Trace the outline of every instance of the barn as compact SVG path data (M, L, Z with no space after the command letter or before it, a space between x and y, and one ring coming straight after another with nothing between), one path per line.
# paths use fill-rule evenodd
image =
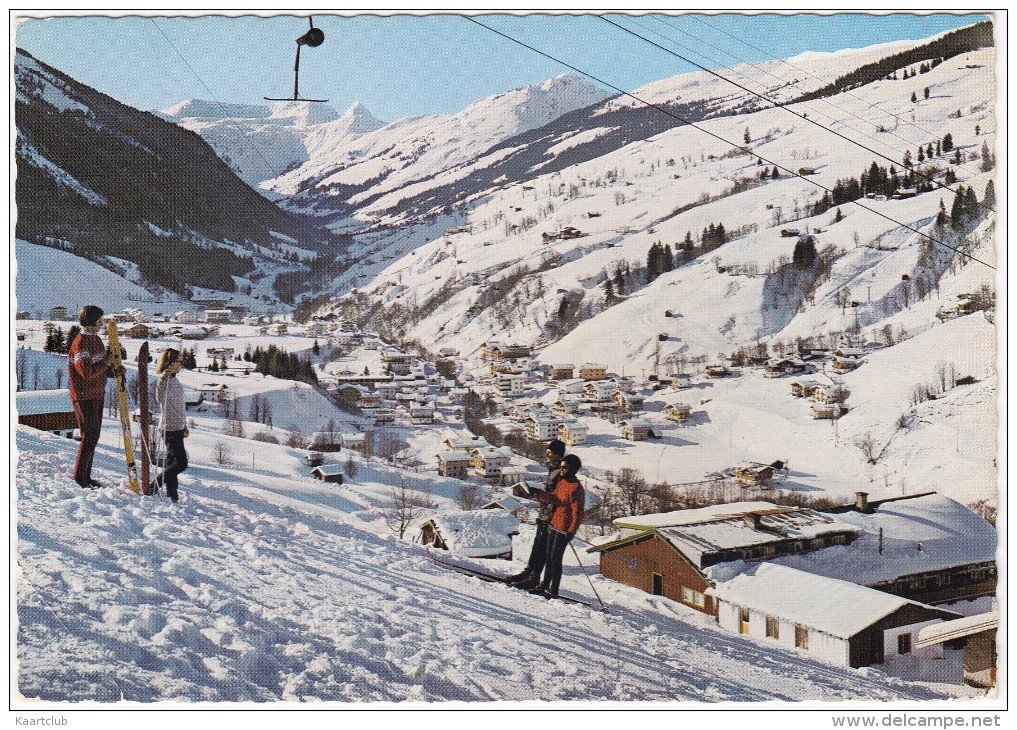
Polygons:
M342 466L337 464L323 464L314 468L311 473L314 477L325 482L343 484L343 474L344 470Z
M74 436L77 424L68 389L56 389L52 390L26 391L16 392L16 408L18 416L18 423L43 431L47 431L70 438Z

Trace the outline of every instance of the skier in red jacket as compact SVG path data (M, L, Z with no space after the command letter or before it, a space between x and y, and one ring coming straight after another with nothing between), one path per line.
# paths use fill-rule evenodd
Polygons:
M106 381L110 374L111 358L98 334L102 324L103 310L96 305L85 305L79 313L79 321L82 331L72 337L68 351L68 363L70 394L81 438L74 470L74 481L83 488L96 488L102 485L91 478L92 463L101 430Z
M562 573L562 563L565 550L581 524L585 506L585 491L576 476L582 465L580 458L572 453L562 458L558 479L551 492L537 493L538 500L550 507L550 516L547 535L547 556L543 580L529 592L553 597L557 597Z

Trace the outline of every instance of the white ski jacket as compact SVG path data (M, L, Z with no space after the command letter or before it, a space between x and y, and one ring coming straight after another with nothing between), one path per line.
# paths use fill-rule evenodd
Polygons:
M184 394L183 387L176 377L168 376L160 378L156 386L155 398L162 408L162 414L160 427L164 431L179 431L186 428L186 420Z

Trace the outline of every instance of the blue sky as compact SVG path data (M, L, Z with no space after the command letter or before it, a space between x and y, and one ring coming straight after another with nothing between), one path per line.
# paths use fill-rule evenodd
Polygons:
M57 69L129 105L146 110L163 109L187 98L206 98L223 102L264 103L263 96L287 96L292 93L295 40L309 28L306 16L73 17L27 18L16 26L15 44ZM569 69L456 15L338 17L322 13L314 15L314 23L327 34L323 45L301 51L300 90L303 97L326 98L341 111L358 100L383 121L424 114L456 112L483 97L545 80ZM985 19L984 15L849 14L608 16L637 33L709 67L793 56L804 51L830 51L904 39L918 39ZM630 90L648 82L693 70L688 64L592 16L532 15L477 15L476 19L620 88Z

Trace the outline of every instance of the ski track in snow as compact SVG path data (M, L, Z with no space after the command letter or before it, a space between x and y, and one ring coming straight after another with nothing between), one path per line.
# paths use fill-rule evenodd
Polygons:
M785 652L761 650L757 644L722 632L698 613L595 577L612 610L608 615L583 606L544 601L501 584L486 583L433 565L422 547L365 529L355 513L283 499L276 492L248 489L255 476L196 466L181 478L182 502L175 506L158 498L141 499L116 486L84 493L67 478L74 456L73 442L21 428L18 432L18 685L22 696L60 702L183 701L487 702L500 700L733 701L936 700L948 695L870 670L844 670ZM567 593L588 588L580 566L566 565ZM97 464L114 465L117 452L101 444ZM99 479L114 484L117 478L103 469ZM488 568L507 573L510 563Z

